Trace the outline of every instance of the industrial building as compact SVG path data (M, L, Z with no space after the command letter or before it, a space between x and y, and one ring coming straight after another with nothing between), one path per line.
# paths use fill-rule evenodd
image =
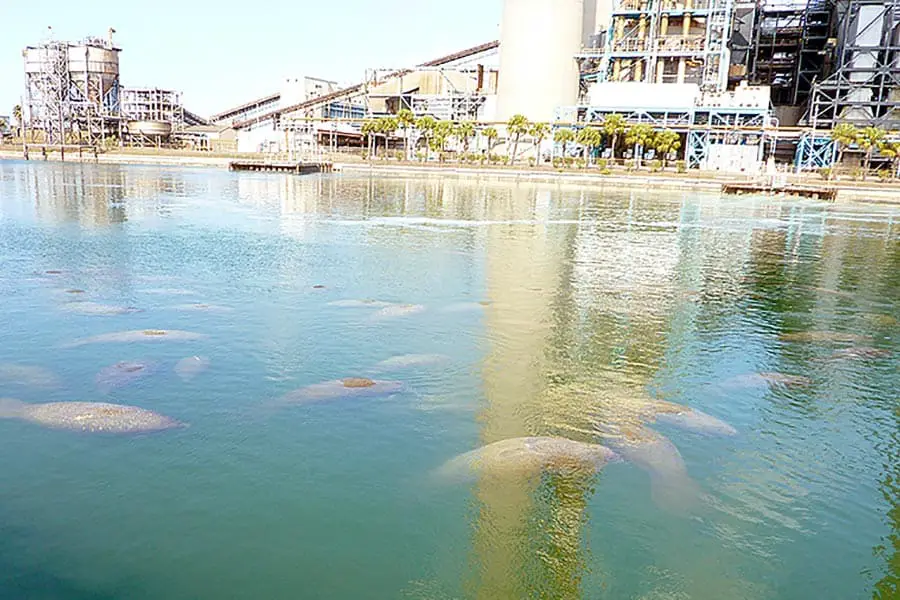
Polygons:
M631 124L641 123L678 132L688 167L752 173L769 158L805 171L830 166L838 154L829 132L839 122L900 131L900 0L504 0L499 39L410 67L368 69L361 82L349 85L307 76L284 79L280 91L216 114L208 122L184 109L179 94L167 90L122 88L119 80L118 53L111 37L72 43L50 41L25 50L28 124L52 144L74 134L95 143L111 135L133 144L161 144L168 140L189 141L193 147L210 148L213 140L228 141L240 152L310 152L326 146L362 146L361 120L410 110L417 117L496 124L503 149L504 123L515 114L556 127L580 128L599 124L610 114L620 114Z
M30 140L52 145L71 143L99 145L111 140L132 145L150 145L177 144L179 134L187 127L207 124L204 119L184 109L179 92L154 88L123 88L120 79L119 54L122 50L113 43L114 30L110 28L106 38L90 37L77 42L49 40L23 50L25 77L24 117Z

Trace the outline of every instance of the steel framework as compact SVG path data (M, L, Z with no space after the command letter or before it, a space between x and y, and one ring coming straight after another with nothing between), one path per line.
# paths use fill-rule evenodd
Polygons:
M770 114L767 108L697 106L690 107L647 108L616 106L578 106L561 108L557 112L557 120L562 123L576 121L582 126L602 123L606 116L614 114L620 115L630 124L646 123L657 129L670 129L685 135L685 160L689 168L705 168L710 157L710 148L715 144L746 144L759 145L761 158L762 147L767 138L766 130L770 125Z
M605 35L605 42L600 48L585 48L575 57L580 61L583 77L588 80L607 81L634 81L664 83L698 83L704 91L721 91L727 88L730 59L729 43L734 13L733 0L615 0L608 30Z
M861 126L875 125L889 130L900 128L900 0L839 0L836 7L838 22L838 47L835 57L835 69L830 76L815 84L807 118L813 128L831 129L837 122L848 122Z
M800 138L795 156L795 171L812 171L833 166L837 156L837 145L828 135L814 132L803 132Z
M118 134L120 126L120 92L117 56L119 49L113 47L111 41L90 38L78 43L51 40L25 50L25 99L30 129L43 132L44 142L51 144L63 144L70 137L75 137L80 141L95 144L104 140L107 135ZM98 51L115 57L114 68L94 68L96 61L92 54ZM74 65L79 65L76 71Z

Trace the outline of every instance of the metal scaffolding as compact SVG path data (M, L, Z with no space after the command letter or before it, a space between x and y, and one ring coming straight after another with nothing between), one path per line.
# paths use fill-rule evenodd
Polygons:
M838 21L834 71L829 76L814 85L807 122L814 128L831 129L837 122L847 122L862 126L874 125L889 130L900 129L900 0L838 0L835 13Z
M697 83L706 91L721 91L727 88L730 61L728 45L731 36L734 13L733 0L615 0L609 27L604 37L606 41L599 48L585 48L577 55L586 78L601 81L633 81L651 83Z
M41 133L46 144L61 144L71 141L92 144L100 143L109 135L119 134L120 112L118 57L119 49L113 46L111 29L109 39L89 38L77 43L51 40L25 49L23 53L25 65L25 106L30 129Z

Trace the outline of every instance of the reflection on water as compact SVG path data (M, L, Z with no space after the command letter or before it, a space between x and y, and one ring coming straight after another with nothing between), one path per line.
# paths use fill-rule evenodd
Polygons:
M0 292L10 318L0 393L30 402L90 399L99 368L122 361L158 360L170 370L194 354L204 358L202 378L149 377L112 398L192 422L191 430L122 448L117 441L77 440L81 455L52 453L66 442L48 433L0 422L9 450L27 458L0 468L0 558L0 590L33 591L42 577L51 597L114 596L128 580L128 597L296 597L297 588L319 597L520 598L893 598L898 594L900 421L897 402L900 247L895 208L593 189L571 184L357 176L291 177L141 167L0 163ZM553 468L539 477L480 477L472 486L435 484L429 474L450 458L486 444L526 436L556 436L610 446L624 459L593 476ZM334 402L262 414L256 408L288 392L393 364L403 366L404 392L375 402ZM189 348L104 349L50 357L46 349L76 339L144 328L199 331L212 339ZM82 528L83 516L108 505L108 493L123 499L104 523ZM30 373L60 374L67 384L49 391L28 385ZM34 560L51 539L60 539L40 568ZM149 475L173 496L146 487ZM173 531L191 532L189 539L164 538ZM130 556L112 552L127 542Z

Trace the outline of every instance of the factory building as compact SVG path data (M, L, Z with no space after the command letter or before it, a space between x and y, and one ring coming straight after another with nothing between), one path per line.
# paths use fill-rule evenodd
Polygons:
M109 28L107 38L90 37L77 42L50 40L24 49L25 92L24 115L30 140L47 144L81 143L91 145L103 144L110 140L136 145L156 145L176 143L179 134L187 127L207 123L204 119L184 109L180 92L150 88L123 88L120 78L119 57L121 50L113 42L114 30Z

